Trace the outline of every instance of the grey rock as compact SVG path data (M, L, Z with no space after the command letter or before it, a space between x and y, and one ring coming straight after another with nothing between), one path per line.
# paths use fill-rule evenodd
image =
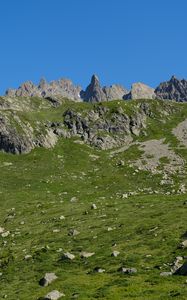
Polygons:
M162 272L161 271L160 276L165 277L171 276L172 274L172 272Z
M67 252L63 254L63 257L66 259L71 260L75 259L75 255L72 254L68 252Z
M182 249L183 248L187 248L187 240L184 240L181 244Z
M160 84L155 90L156 97L159 99L164 99L175 100L178 102L186 102L187 100L187 80L184 79L180 80L178 79L174 76L172 76L170 80L165 82L160 83Z
M143 83L138 82L133 84L130 92L123 97L125 100L134 99L155 99L156 97L154 90L154 89L148 86Z
M44 300L56 300L60 299L60 298L65 296L65 294L56 290L54 290L50 292L44 297Z
M83 251L80 253L80 257L83 258L88 258L94 255L96 253L92 252L87 252Z
M80 232L75 229L70 229L68 233L69 236L76 236L80 234Z
M186 276L187 274L187 261L183 263L184 264L179 265L179 267L174 270L173 274L176 275L181 275Z
M96 267L94 270L95 272L100 273L104 273L105 271L106 270L99 267Z
M56 273L46 273L44 277L39 281L39 284L44 287L49 285L50 284L58 278L55 274Z
M118 270L124 274L129 274L129 275L137 273L137 269L135 268L125 268L123 267Z
M115 250L115 251L112 252L111 256L116 257L120 254L120 252Z

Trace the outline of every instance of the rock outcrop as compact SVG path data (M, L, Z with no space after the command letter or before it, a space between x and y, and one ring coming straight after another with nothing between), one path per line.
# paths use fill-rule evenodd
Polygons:
M174 100L178 102L186 102L187 100L187 80L182 79L182 80L177 79L175 76L171 76L173 77L168 81L162 83L155 89L156 97L159 99L165 99Z
M54 128L55 133L65 137L79 137L85 142L100 149L110 149L114 147L120 146L124 144L132 141L132 135L138 136L142 130L146 128L146 116L149 115L149 108L142 104L141 103L138 111L129 116L124 112L122 108L118 108L117 110L112 112L108 107L100 105L91 110L87 112L82 114L75 111L71 109L66 110L64 114L64 124L57 124Z
M51 148L56 144L57 140L57 136L52 129L44 128L43 125L38 122L35 126L35 130L29 123L25 123L21 121L19 117L13 112L9 112L5 114L0 114L0 150L1 150L15 154L27 153L36 147L40 147Z
M125 100L134 99L155 99L156 97L154 90L154 89L142 83L134 83L132 86L131 91L123 97Z

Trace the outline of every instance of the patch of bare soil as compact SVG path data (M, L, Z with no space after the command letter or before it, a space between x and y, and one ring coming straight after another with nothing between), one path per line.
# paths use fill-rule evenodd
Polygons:
M184 160L171 149L170 149L168 144L164 144L164 139L159 139L161 140L150 140L139 144L139 149L144 152L139 159L134 162L134 165L140 170L146 170L151 172L155 174L157 174L165 172L169 174L172 174L178 172L183 172L184 162ZM162 165L162 168L158 168L161 167Z

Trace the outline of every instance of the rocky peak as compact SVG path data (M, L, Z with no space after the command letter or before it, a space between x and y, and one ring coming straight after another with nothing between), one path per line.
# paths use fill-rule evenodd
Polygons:
M91 79L91 81L87 88L86 89L84 93L84 90L81 94L81 95L85 101L92 102L97 102L106 101L107 99L105 93L104 93L99 81L99 78L95 75L93 75Z
M124 96L125 101L126 100L131 99L155 99L155 94L154 89L148 86L143 83L138 82L133 84L130 92Z
M178 102L186 102L187 100L187 80L181 79L183 80L180 80L174 76L172 76L170 80L165 82L160 83L160 84L155 90L156 95L158 99L164 99L175 100Z
M123 96L128 93L128 90L123 87L123 86L115 84L108 87L106 86L102 87L100 83L99 79L97 75L93 75L90 83L86 89L86 90L81 92L81 97L86 101L90 102L94 102L109 101L117 99L123 99Z

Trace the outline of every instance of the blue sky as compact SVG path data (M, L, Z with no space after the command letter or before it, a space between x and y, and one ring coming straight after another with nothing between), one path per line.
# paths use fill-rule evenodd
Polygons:
M1 94L9 87L16 87L27 79L37 83L41 77L51 80L63 77L71 78L76 83L80 83L84 88L88 83L93 72L99 75L102 84L120 83L129 88L132 82L140 81L154 87L160 82L168 79L174 74L180 78L187 78L187 0L181 0L72 0L1 0L0 5L1 12L0 25L1 51L0 56L0 68L1 72L0 89Z

